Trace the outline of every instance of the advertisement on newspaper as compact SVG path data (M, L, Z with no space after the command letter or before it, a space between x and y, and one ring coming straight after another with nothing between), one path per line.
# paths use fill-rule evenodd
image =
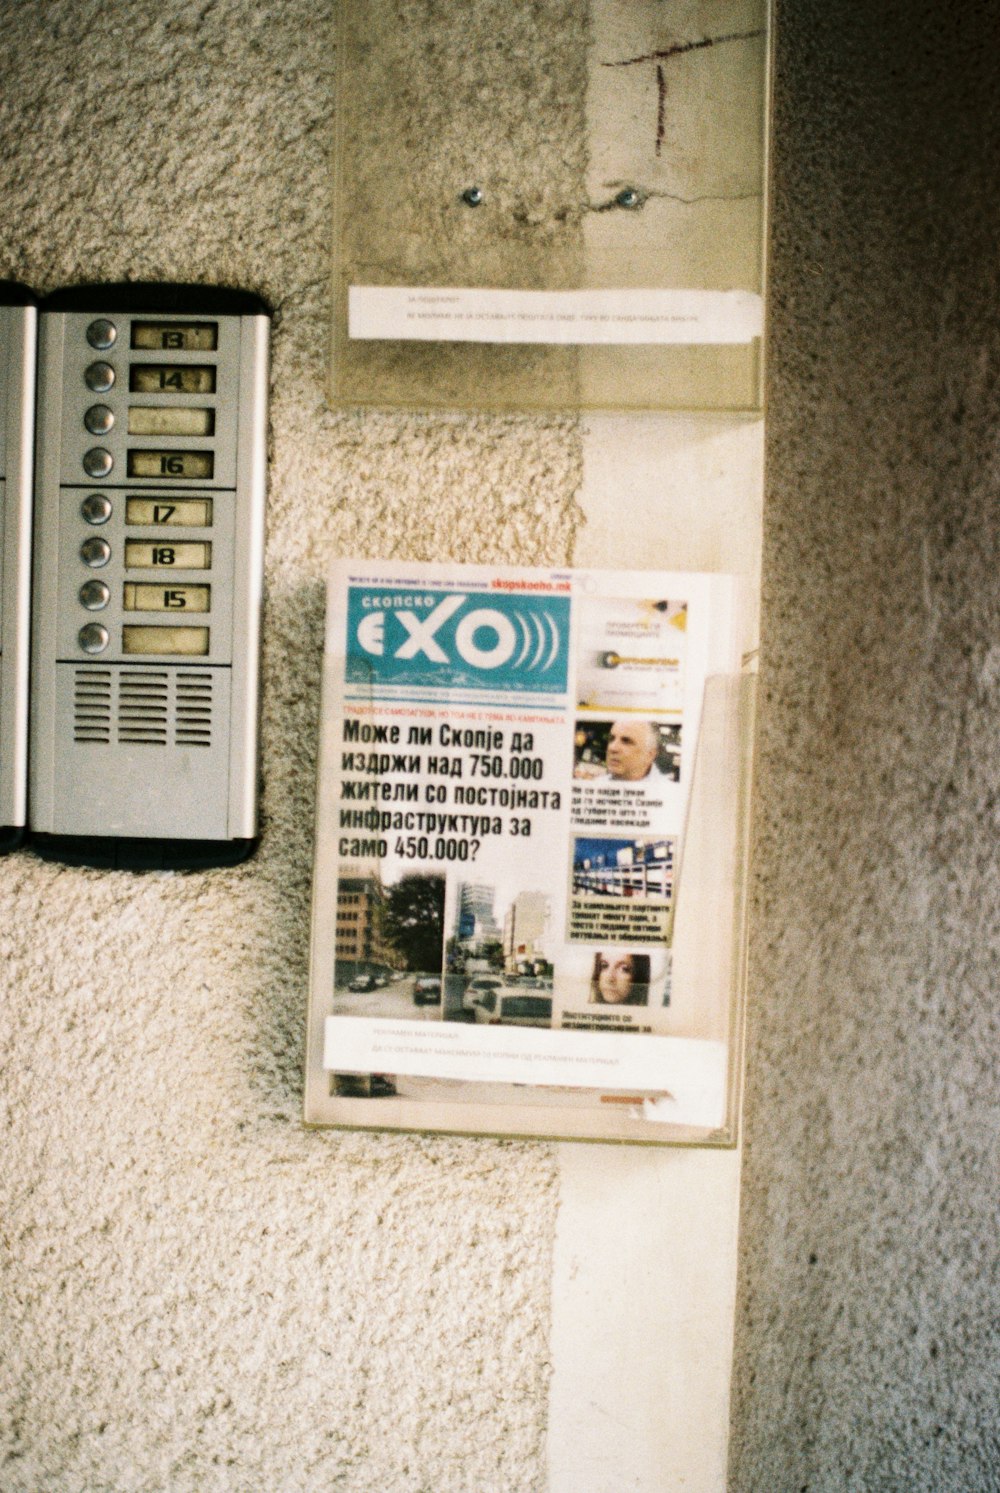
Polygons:
M608 1090L720 1089L719 1054L682 1037L672 1038L672 921L706 679L735 670L732 585L726 576L339 561L333 568L328 596L315 903L313 999L325 1003L324 1063L344 1092L396 1094L426 1078Z

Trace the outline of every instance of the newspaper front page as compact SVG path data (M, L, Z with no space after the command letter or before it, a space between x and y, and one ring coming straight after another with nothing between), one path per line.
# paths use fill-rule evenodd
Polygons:
M724 1122L727 1044L699 1034L696 992L679 1007L673 967L674 906L707 681L736 672L733 582L722 575L604 572L341 561L332 570L328 598L318 810L311 1005L329 1093L334 1099L379 1101L378 1123L391 1125L397 1102L442 1101L615 1107L682 1125L711 1128ZM460 1128L478 1128L467 1112Z

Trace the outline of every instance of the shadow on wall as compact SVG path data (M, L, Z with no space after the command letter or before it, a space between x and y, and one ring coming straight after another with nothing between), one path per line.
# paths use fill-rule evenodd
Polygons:
M243 1058L259 1103L278 1108L297 1120L301 1112L306 996L308 978L316 767L325 611L325 583L317 580L287 590L273 583L265 597L261 747L263 783L261 845L251 865L258 927L257 964L247 972L256 993L253 1005L253 1035Z

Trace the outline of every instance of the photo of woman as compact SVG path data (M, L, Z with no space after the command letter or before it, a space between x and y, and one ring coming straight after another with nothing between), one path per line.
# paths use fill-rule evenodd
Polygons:
M594 957L589 999L591 1003L621 1005L647 1005L649 997L650 975L650 954L607 950L599 950Z

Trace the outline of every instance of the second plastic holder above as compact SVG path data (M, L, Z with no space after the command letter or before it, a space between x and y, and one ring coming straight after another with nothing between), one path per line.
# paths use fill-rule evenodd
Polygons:
M769 44L767 0L589 0L540 0L530 5L497 5L494 0L341 0L331 401L338 405L535 409L581 408L757 411L761 406Z

